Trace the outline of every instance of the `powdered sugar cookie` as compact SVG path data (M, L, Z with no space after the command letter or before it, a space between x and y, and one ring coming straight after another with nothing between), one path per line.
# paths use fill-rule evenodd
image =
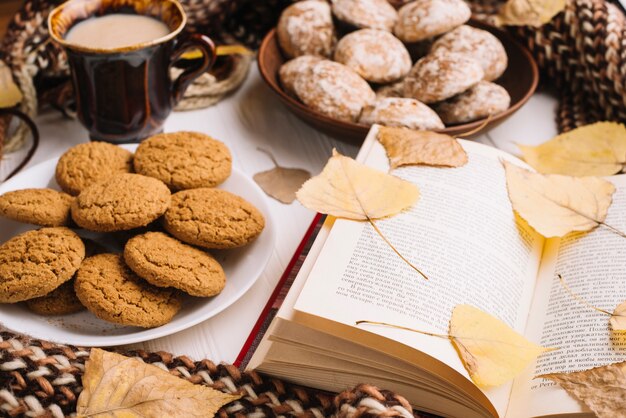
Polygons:
M335 40L330 5L324 1L308 0L295 3L285 9L281 15L277 27L277 33L279 44L286 55L291 58L303 55L317 55L327 57L331 55Z
M468 54L482 65L485 80L490 81L494 80L501 76L507 67L508 59L506 52L501 42L492 34L487 31L465 25L463 25L440 37L432 46L431 51L436 53L441 52L452 52Z
M332 4L332 11L336 18L352 26L359 28L370 28L384 30L391 32L398 18L398 12L392 7L387 0L335 0Z
M417 61L405 79L405 96L414 98L428 104L444 100L463 92L483 79L484 73L479 62L464 54L452 53L441 53L437 54L431 54Z
M318 56L308 55L303 55L290 60L281 66L279 70L279 79L284 90L291 95L296 96L295 89L294 87L296 78L305 72L311 69L313 65L322 60L322 58Z
M351 33L342 38L338 43L334 55L334 60L349 67L366 80L375 83L386 83L396 81L406 75L411 69L411 59L407 50L401 41L388 32L375 29L363 29Z
M510 105L510 97L506 89L494 83L485 81L481 81L476 85L465 92L437 105L435 109L443 121L447 124L455 124L468 122L499 113L507 109Z
M471 10L463 0L417 0L403 6L398 13L399 15L398 20L394 28L395 35L401 40L405 42L416 42L445 33L463 24L469 20L471 16Z
M352 70L344 65L326 59L314 65L312 69L296 79L294 87L297 95L304 104L317 111L335 119L353 122L357 120L364 106L371 104L375 101L375 94L367 82Z
M364 124L370 125L376 123L386 126L399 127L405 127L413 129L426 130L443 129L445 126L435 111L426 105L414 99L404 98L383 98L376 101L375 106L367 107L364 109L359 121Z

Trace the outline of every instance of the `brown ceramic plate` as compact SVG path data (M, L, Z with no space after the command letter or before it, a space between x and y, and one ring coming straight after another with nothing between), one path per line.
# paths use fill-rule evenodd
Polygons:
M280 67L286 60L279 48L275 28L267 34L260 47L258 55L258 64L261 75L265 81L289 110L316 129L340 139L355 142L363 142L369 130L369 126L356 123L341 121L329 117L309 108L294 98L285 93L280 85L278 72ZM503 44L508 56L509 63L506 72L495 82L505 88L511 97L511 106L505 111L492 117L490 121L480 131L494 127L511 115L527 102L536 89L539 77L537 66L528 50L512 39L508 34L493 26L472 20L469 25L492 32ZM484 118L473 122L449 126L439 132L455 135L459 135L473 130L480 127L484 122Z

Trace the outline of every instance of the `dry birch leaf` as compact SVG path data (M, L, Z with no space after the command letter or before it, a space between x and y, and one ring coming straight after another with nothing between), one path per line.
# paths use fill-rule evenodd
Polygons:
M537 357L542 353L555 350L534 344L523 337L497 318L473 306L461 304L453 309L450 321L448 334L440 334L428 332L382 322L368 321L357 321L356 325L363 324L381 325L401 329L434 337L449 339L457 350L458 354L474 383L482 388L498 386L513 379L520 373Z
M258 173L253 176L254 181L260 186L267 195L283 203L288 204L292 203L296 198L296 193L300 188L312 175L306 170L295 168L288 168L280 166L272 154L265 150L258 148L258 150L267 154L271 159L275 167L269 170Z
M538 146L530 146L518 145L522 152L526 162L538 171L545 174L561 174L575 176L608 176L620 172L626 163L626 127L622 124L611 122L600 122L581 127L560 135Z
M612 331L617 332L626 332L626 301L619 304L615 309L611 315L610 319L610 323Z
M468 160L467 154L456 139L448 135L427 131L412 130L407 128L389 127L380 126L378 133L378 139L385 149L392 168L409 165L420 165L454 167L464 166Z
M518 26L532 26L539 27L552 20L553 17L564 10L566 4L565 0L509 0L501 8L496 18L497 23L501 25Z
M485 387L498 386L514 378L526 368L536 357L545 352L555 350L551 348L546 348L532 343L516 332L503 322L479 309L469 305L458 305L453 309L449 330L450 338L456 347L462 360L472 379L478 386Z
M307 181L297 193L297 199L306 207L315 211L341 218L362 221L374 220L394 215L406 209L415 203L419 197L419 190L415 185L399 178L363 165L348 157L344 156L333 150L333 154L321 173Z
M11 72L8 66L1 61L0 62L0 108L7 108L12 107L20 103L23 97L21 92L13 80Z
M582 402L595 413L598 418L626 418L626 361L577 372L567 373L554 373L537 376L537 378L545 378L555 382L565 389L568 393Z
M606 180L596 177L572 177L560 175L546 175L535 173L519 167L511 163L504 161L508 193L513 209L539 233L545 237L561 237L572 231L588 231L601 224L622 235L624 234L603 223L612 202L612 196L615 191L615 186Z
M77 404L77 417L119 417L131 418L166 417L213 417L222 406L239 398L201 385L195 385L190 382L175 376L155 366L147 364L135 358L130 358L117 354L94 348L91 352L82 381L84 387Z
M379 235L402 260L426 279L425 275L396 249L373 221L395 215L413 205L419 199L419 189L411 183L389 174L373 169L362 164L333 150L333 154L320 174L308 180L296 194L297 198L303 206L321 213L352 220L361 221L368 221Z

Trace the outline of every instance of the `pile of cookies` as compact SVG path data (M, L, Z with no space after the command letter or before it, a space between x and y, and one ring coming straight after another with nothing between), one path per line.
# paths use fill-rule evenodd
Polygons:
M316 111L339 120L369 125L376 123L388 126L396 126L427 130L442 129L446 126L469 122L502 112L510 106L510 96L504 88L493 82L503 74L509 60L501 42L489 32L466 25L472 13L464 0L414 0L403 5L397 10L386 0L332 0L332 5L323 0L306 0L295 3L284 10L277 25L277 41L288 60L279 70L280 83L285 91Z
M265 220L259 210L246 200L227 191L214 188L230 177L232 158L229 150L223 143L203 134L191 132L157 134L141 143L134 154L110 143L94 142L77 145L66 152L57 163L55 177L63 192L51 189L28 189L12 191L0 196L0 215L16 221L43 226L11 238L0 246L0 303L24 303L33 312L44 315L70 314L86 308L101 319L119 324L149 328L162 325L170 321L180 309L184 294L199 297L211 297L220 293L227 282L223 268L206 249L227 249L246 246L264 230ZM114 236L116 240L123 239L123 253L109 252L95 241L80 238L88 235L104 238Z

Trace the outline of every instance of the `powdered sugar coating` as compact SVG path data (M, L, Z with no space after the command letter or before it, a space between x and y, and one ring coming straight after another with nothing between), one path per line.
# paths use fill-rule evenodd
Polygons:
M417 0L403 6L398 13L399 15L398 20L394 28L395 35L401 40L405 42L415 42L445 33L463 24L468 21L471 15L471 10L463 0Z
M382 30L370 29L361 29L345 36L339 41L335 50L334 60L349 67L366 80L375 83L386 83L396 81L405 76L410 71L412 63L410 56L405 46L395 37L390 33Z
M485 74L485 80L490 81L494 80L501 76L506 69L508 64L508 58L505 50L501 42L492 34L487 31L465 25L463 25L440 37L432 46L431 52L454 52L468 54L481 63Z
M357 120L364 106L372 104L375 99L375 94L367 82L352 70L342 64L327 60L323 60L314 65L311 70L303 74L295 80L294 88L297 95L304 104L317 111L335 119L353 122Z
M314 64L315 64L323 59L319 56L307 55L302 55L287 62L282 65L279 70L279 79L284 90L291 95L296 95L294 87L295 81L299 76L312 68Z
M464 54L452 53L441 53L437 54L430 54L417 61L405 79L405 97L411 97L428 104L444 100L463 92L483 79L484 73L479 62Z
M497 114L507 109L510 105L510 97L506 89L494 83L486 81L482 81L465 92L437 105L435 109L443 121L447 124L455 124L469 122L478 119Z
M332 3L332 12L338 19L358 28L370 28L384 30L391 32L398 18L398 12L391 6L387 0L334 0Z
M324 1L312 0L307 0L295 3L285 9L281 15L277 27L277 33L279 44L286 55L291 58L303 55L317 55L325 57L331 56L335 40L330 5Z
M414 99L404 98L381 98L376 101L375 105L364 108L363 112L359 120L360 123L370 125L376 123L387 126L396 127L406 127L412 129L428 130L441 129L445 127L438 115L428 106Z

